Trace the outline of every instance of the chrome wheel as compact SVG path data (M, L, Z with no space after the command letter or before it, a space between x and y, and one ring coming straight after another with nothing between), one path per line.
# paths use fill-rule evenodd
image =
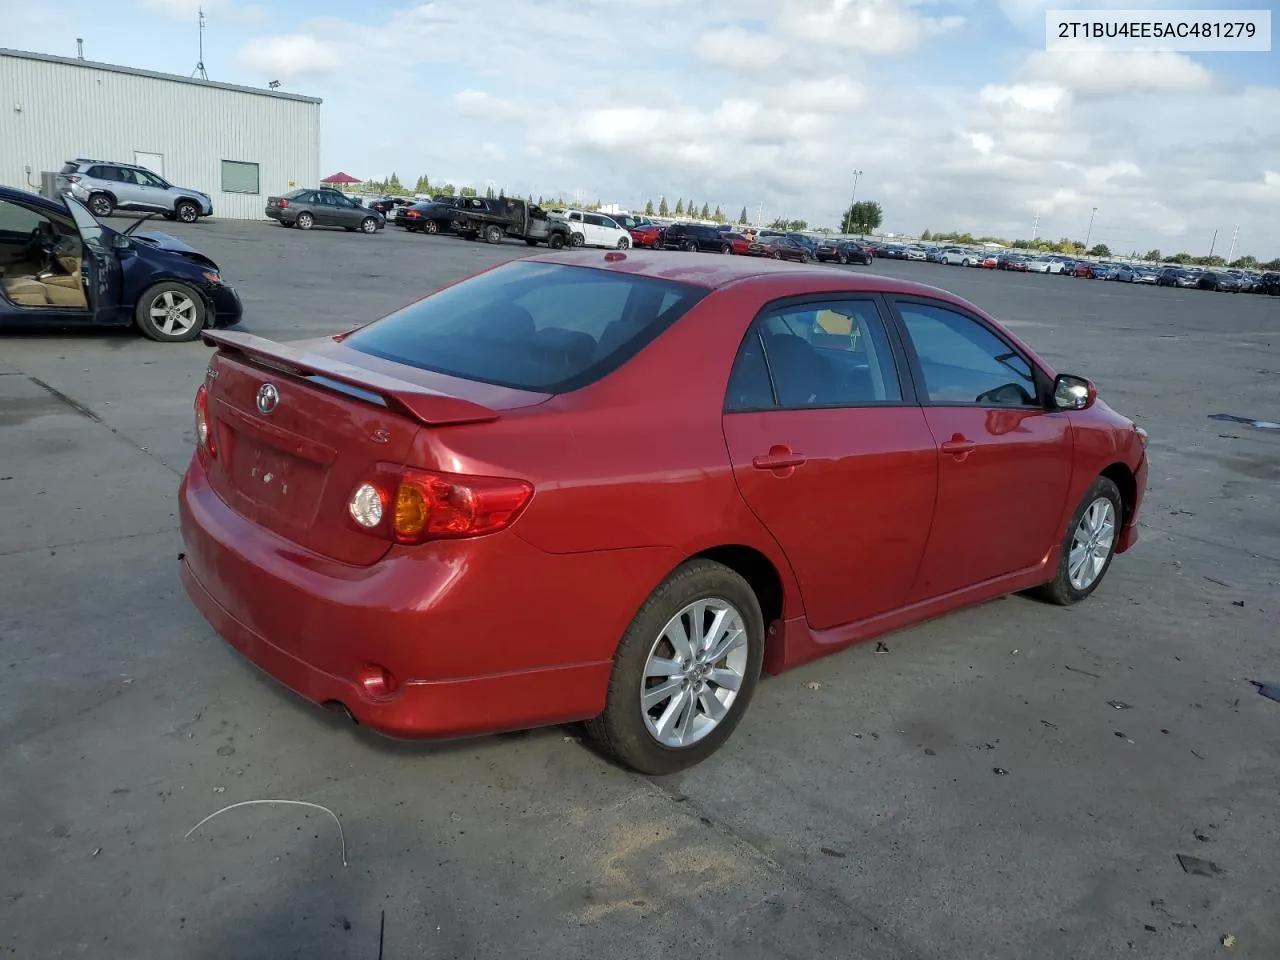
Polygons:
M365 219L361 222L360 229L367 234L372 234L376 232L378 228L378 223L374 218L370 217Z
M646 661L639 693L643 719L650 736L666 748L686 748L710 734L728 715L745 680L748 663L748 639L742 614L728 601L714 597L691 602L670 619L654 643Z
M1068 557L1068 574L1071 585L1076 591L1084 591L1091 587L1101 574L1109 559L1115 543L1115 507L1108 497L1098 497L1086 509L1074 532Z
M199 317L197 305L192 298L178 291L172 290L165 290L153 299L149 312L156 329L167 336L179 336L191 330L197 324Z

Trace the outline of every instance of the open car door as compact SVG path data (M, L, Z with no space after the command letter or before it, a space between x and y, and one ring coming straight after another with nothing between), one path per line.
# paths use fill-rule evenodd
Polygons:
M113 324L130 321L130 317L121 318L122 274L119 257L131 242L124 236L102 226L90 212L74 198L66 196L64 200L79 232L82 250L82 266L85 276L85 292L89 311L95 323Z

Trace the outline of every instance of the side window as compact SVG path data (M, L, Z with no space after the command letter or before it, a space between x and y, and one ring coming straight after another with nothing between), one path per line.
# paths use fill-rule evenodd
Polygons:
M1032 366L1025 358L984 326L956 311L944 307L914 303L899 303L899 310L920 362L929 400L936 403L964 403L988 406L1037 406L1037 391Z
M605 226L606 224L605 219L598 215L587 213L583 218L585 223L596 226Z
M19 236L23 240L37 230L47 231L51 223L47 217L27 207L18 205L7 200L0 199L0 232L15 235L15 243Z
M726 397L725 412L737 412L771 409L776 408L776 400L765 357L759 329L753 327L741 346L730 375Z
M775 406L786 410L900 402L901 388L888 339L876 305L871 300L840 300L785 308L765 315L741 347L730 383L729 410ZM758 403L764 392L759 385L759 363L751 353L759 342L773 384L768 404ZM753 407L742 407L745 398L755 400Z

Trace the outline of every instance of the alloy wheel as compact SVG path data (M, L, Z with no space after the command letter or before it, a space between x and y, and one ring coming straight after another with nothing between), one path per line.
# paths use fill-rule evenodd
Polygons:
M714 596L689 603L667 622L649 652L639 692L641 709L647 731L662 746L676 749L690 746L710 734L729 713L745 680L748 663L748 640L743 615L728 601Z
M174 290L165 290L154 298L149 309L150 315L157 329L167 336L181 335L191 330L198 321L198 311L196 303L188 296Z
M1083 591L1091 587L1101 574L1109 560L1115 541L1115 507L1108 497L1098 497L1086 509L1073 534L1068 560L1068 574L1072 587L1078 591Z

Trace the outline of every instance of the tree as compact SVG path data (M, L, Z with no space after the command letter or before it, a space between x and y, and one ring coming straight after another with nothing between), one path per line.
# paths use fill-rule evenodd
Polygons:
M843 232L848 233L868 234L880 227L883 221L883 213L880 203L873 201L860 201L851 205L842 217Z
M934 238L930 231L926 228L922 233L919 239L923 242L928 242L933 240Z
M491 185L486 188L485 198L490 199L495 199L496 195Z
M682 198L677 200L677 204L674 211L674 216L682 216L684 213L684 203Z
M706 220L711 219L711 211L708 204L704 202L699 215L701 219Z
M544 199L542 195L538 196L537 204L541 207L544 203Z
M665 217L669 216L669 208L665 197L661 197L658 212L658 216Z
M717 206L712 214L712 219L717 223L721 223L725 222L725 218L721 210L720 206Z
M479 195L476 189L471 187L462 187L458 192L457 196L466 197L475 197Z
M1145 254L1143 258L1145 261L1152 262L1158 262L1163 259L1159 249L1152 249Z
M737 223L741 225L745 225L749 222L748 219L747 209L745 205L742 209L739 217Z
M1246 255L1237 259L1229 265L1233 268L1237 268L1246 269L1255 268L1259 266L1257 259L1251 255Z
M393 172L390 177L387 183L388 193L403 193L405 192L404 188L395 172Z
M424 174L418 177L413 192L416 194L429 194L432 188L428 176Z
M1105 258L1113 256L1107 245L1100 243L1094 245L1088 252L1089 256Z
M654 215L655 211L654 205L651 199L646 202L644 209L644 214L651 217Z

